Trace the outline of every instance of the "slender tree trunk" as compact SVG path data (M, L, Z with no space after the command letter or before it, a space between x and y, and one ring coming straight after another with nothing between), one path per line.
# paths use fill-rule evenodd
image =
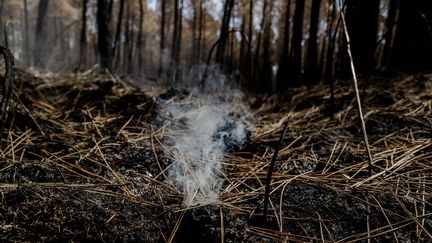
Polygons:
M221 24L220 34L221 38L216 50L216 62L222 64L224 63L225 48L226 44L227 38L223 37L223 36L228 34L231 15L234 4L234 0L226 0L225 2L223 16Z
M432 1L425 0L419 1L400 0L399 16L398 21L389 67L401 71L411 73L426 72L430 72L432 65Z
M192 21L192 41L190 58L189 63L189 67L190 67L197 63L196 55L197 49L197 36L198 16L198 4L196 0L193 0L191 1L193 14Z
M7 38L5 33L6 31L6 30L2 28L6 28L5 27L3 23L3 19L4 15L3 11L4 7L4 0L0 0L0 30L4 30L2 31L0 31L0 35L1 34L5 35L3 36L5 40L5 42L6 42ZM6 46L8 45L5 43L5 47Z
M381 62L381 66L388 67L389 61L391 57L396 29L396 25L399 13L399 0L390 0L390 4L388 13L385 25L386 27L385 39L385 43L383 53L383 57Z
M47 12L48 6L48 0L41 0L39 1L38 10L38 15L36 23L35 43L34 52L34 63L36 67L44 68L44 56L45 48L44 44L45 38L43 31L44 20Z
M277 78L277 86L279 90L285 90L288 85L287 79L288 77L288 68L287 66L289 62L289 52L290 30L290 21L291 4L291 0L289 0L286 4L285 17L283 35L284 35L283 40L283 42L282 53L280 57Z
M169 77L169 81L171 82L175 82L179 79L180 53L182 29L182 16L183 4L183 0L175 0L175 6L174 23L173 38L172 45L171 60Z
M108 0L97 0L97 15L98 37L99 62L102 68L111 69L111 55L110 42L109 19L109 11Z
M260 30L257 36L256 46L253 63L252 70L252 79L254 92L259 92L257 91L262 90L259 82L261 81L259 77L260 73L260 56L261 50L262 34L264 30L265 18L265 13L267 6L267 4L268 0L263 0L263 8L262 17L260 25Z
M79 63L80 68L82 68L87 66L86 61L87 40L86 34L87 32L86 23L87 25L87 18L86 14L87 10L87 0L83 0L82 11L82 24L81 28L80 45L80 65Z
M124 32L125 40L123 44L124 45L123 50L123 72L127 73L131 73L132 72L131 67L132 58L133 46L134 46L133 41L133 32L131 28L131 27L134 22L134 17L129 8L129 4L127 4L126 7L126 15L124 23Z
M124 8L125 4L125 0L120 0L120 7L117 20L116 32L114 41L111 53L111 56L115 58L121 59L120 57L120 53L116 53L117 51L117 49L120 44L119 45L120 40L122 23L123 17Z
M321 0L312 0L311 12L310 19L309 38L308 43L308 52L307 59L305 67L306 73L305 84L315 84L318 82L319 76L317 64L318 64L318 48L317 44L319 13L320 15Z
M335 52L335 48L337 40L337 34L339 23L339 19L337 24L335 25L336 13L337 8L336 7L336 0L332 0L332 4L331 8L332 8L331 18L332 20L329 25L330 25L327 35L328 40L328 44L327 48L325 66L325 82L330 84L333 85L334 79L334 72ZM336 27L334 29L333 26L334 26Z
M30 39L29 30L28 11L28 5L27 0L24 0L24 36L25 40L24 41L25 45L24 49L25 53L25 62L27 66L31 66L30 44L30 42L29 37Z
M144 50L145 45L143 37L144 33L143 25L144 27L144 10L143 1L141 0L139 0L140 13L139 16L139 25L136 53L138 57L137 59L138 67L138 72L141 73L142 73L143 68L144 64L143 56Z
M352 0L346 0L346 22L349 33L351 43L350 44L354 63L356 68L356 72L364 74L370 73L376 66L375 57L376 44L378 31L378 21L380 0L370 0L366 1ZM341 78L347 78L351 77L350 63L346 52L343 53L341 61ZM366 19L365 16L369 16Z
M253 1L255 0L249 0L249 14L248 33L248 40L249 40L247 48L247 55L246 59L247 67L246 66L247 73L246 78L247 76L247 81L249 84L249 89L252 89L253 87L252 76L252 44L253 38L252 40L253 34L253 16L254 18L253 11Z
M205 15L204 16L204 11L207 10L203 7L202 13L203 11L202 26L202 41L200 49L200 58L201 60L205 60L207 58L208 52L205 51L207 47L207 34L206 36L207 30L207 19Z
M201 56L202 43L203 33L204 15L204 9L203 4L204 0L200 0L199 3L199 13L198 28L198 32L197 47L195 60L198 64L200 62Z
M262 77L260 79L263 83L263 91L267 92L271 92L272 88L272 82L273 78L272 71L271 48L271 34L272 12L273 8L274 0L269 0L269 1L266 7L264 7L263 14L264 23L263 36L263 53L262 64L260 65L262 68L260 76Z
M290 71L290 76L293 83L299 85L302 81L302 72L303 64L302 66L303 60L302 53L303 47L302 49L303 31L303 23L305 3L304 1L296 1L296 5L294 14L293 25L293 33L291 53L290 62L289 67L292 67Z
M162 0L161 5L161 15L160 34L159 59L159 63L158 76L160 80L162 78L163 68L164 49L165 47L165 29L166 13L166 9L165 11L166 5L166 0Z

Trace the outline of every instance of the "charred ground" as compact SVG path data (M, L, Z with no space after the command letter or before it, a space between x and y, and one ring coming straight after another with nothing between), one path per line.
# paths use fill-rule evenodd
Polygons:
M374 159L374 176L368 176L367 162L350 83L339 82L335 94L336 109L332 120L329 114L330 88L296 88L287 101L281 102L274 97L265 97L259 100L248 100L254 114L249 143L245 149L230 152L226 157L224 168L225 181L219 204L184 209L182 194L166 180L164 170L173 162L161 142L170 133L158 117L157 97L187 99L187 92L174 90L150 92L149 85L143 85L140 89L125 82L129 80L93 70L86 73L64 76L17 70L14 95L5 129L2 134L0 169L0 239L17 241L95 240L99 241L190 242L252 242L261 240L265 242L294 241L346 241L365 240L369 237L375 241L398 240L402 242L431 240L432 223L431 219L432 121L432 75L372 79L368 82L363 95L364 111ZM261 212L265 179L269 162L283 124L288 119L289 125L276 165L272 183L270 219L267 224L255 223Z

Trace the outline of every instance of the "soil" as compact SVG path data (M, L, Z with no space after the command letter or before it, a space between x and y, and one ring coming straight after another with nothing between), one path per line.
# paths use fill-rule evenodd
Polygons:
M184 207L182 194L167 181L164 171L173 161L160 141L166 136L157 105L157 99L187 99L189 91L163 87L157 95L148 91L155 83L136 80L133 87L121 79L97 70L81 74L65 75L44 74L28 70L16 70L15 89L2 135L0 165L0 240L5 241L53 241L184 242L254 242L365 241L369 238L375 242L430 242L432 230L431 184L432 156L432 75L423 74L389 79L381 77L364 82L363 106L371 148L374 155L373 175L368 175L367 160L351 83L347 81L336 83L335 106L330 110L330 92L327 86L292 89L289 99L283 101L270 97L246 100L252 109L255 124L250 129L248 144L243 148L231 147L224 168L225 181L219 202L202 206ZM265 180L267 169L284 121L289 121L289 129L283 140L273 176L268 220L262 218Z

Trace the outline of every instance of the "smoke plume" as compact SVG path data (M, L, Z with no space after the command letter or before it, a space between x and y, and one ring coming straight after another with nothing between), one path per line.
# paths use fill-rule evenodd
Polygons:
M161 101L160 106L168 118L165 123L172 133L165 142L173 159L173 163L168 170L168 179L185 195L184 204L188 206L193 205L200 205L212 203L218 200L220 191L223 184L223 161L226 153L233 149L239 149L245 146L247 141L249 111L242 102L238 91L223 92L223 96L214 95L220 91L212 88L213 95L203 95L196 91L192 91L188 96L178 100L173 99ZM212 74L212 82L216 77L220 81L225 76Z

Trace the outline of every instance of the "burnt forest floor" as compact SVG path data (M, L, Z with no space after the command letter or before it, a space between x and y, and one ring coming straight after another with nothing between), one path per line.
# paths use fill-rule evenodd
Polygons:
M248 145L241 150L234 150L225 156L222 174L224 181L218 202L203 206L184 207L182 193L167 180L164 173L173 161L163 143L164 137L171 133L159 118L158 98L181 101L190 97L187 91L155 89L150 81L137 87L140 82L93 70L84 73L61 76L16 69L13 99L9 105L8 119L3 129L0 151L0 239L11 241L75 241L208 242L256 242L365 241L369 238L375 242L431 242L432 235L432 75L402 76L390 79L377 77L370 80L362 95L363 109L374 163L372 176L368 172L368 160L359 123L353 89L350 81L336 83L334 106L330 106L330 90L328 86L296 88L289 93L285 102L278 101L275 96L245 99L246 104L251 107L251 124ZM284 122L289 124L274 170L271 188L268 223L261 222L266 174Z

